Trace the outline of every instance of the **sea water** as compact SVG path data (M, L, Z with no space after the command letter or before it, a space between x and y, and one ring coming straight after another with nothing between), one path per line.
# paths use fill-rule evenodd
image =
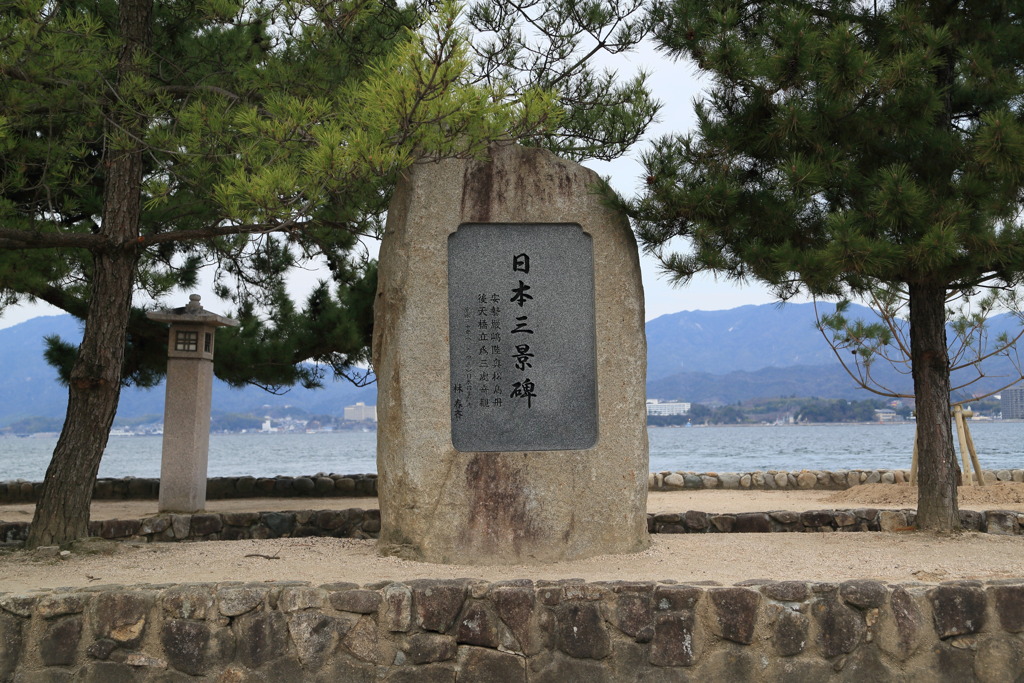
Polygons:
M889 424L762 426L726 426L675 428L648 428L651 471L742 472L766 470L910 469L915 428L913 423ZM208 476L300 476L321 472L345 474L376 473L376 432L343 431L328 433L210 435ZM1024 469L1024 421L988 421L970 423L970 429L984 469ZM100 477L159 477L161 436L111 436L100 467ZM0 480L22 479L41 482L57 439L52 437L0 437Z

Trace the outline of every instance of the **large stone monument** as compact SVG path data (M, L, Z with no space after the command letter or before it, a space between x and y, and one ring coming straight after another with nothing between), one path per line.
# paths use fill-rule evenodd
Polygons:
M648 545L645 514L648 459L645 413L646 350L642 288L637 247L626 218L606 206L594 191L601 181L595 173L543 150L493 145L487 161L454 160L416 165L398 183L380 253L372 359L378 380L378 487L382 521L380 551L431 562L478 564L545 563L603 554L639 551Z
M216 327L237 326L239 322L202 309L199 295L192 294L186 307L152 312L147 317L159 322L170 323L159 500L159 512L195 512L205 507L213 374L214 340Z

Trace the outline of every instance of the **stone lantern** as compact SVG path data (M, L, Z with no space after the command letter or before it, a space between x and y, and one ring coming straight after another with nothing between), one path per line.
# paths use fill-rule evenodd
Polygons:
M217 327L239 325L238 321L205 311L200 302L201 296L193 294L185 307L148 313L149 319L170 324L159 501L159 512L196 512L205 507L213 372L214 334Z

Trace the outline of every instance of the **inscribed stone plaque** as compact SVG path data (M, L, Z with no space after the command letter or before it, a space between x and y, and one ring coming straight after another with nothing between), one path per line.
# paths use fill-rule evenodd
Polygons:
M448 238L448 279L452 444L462 452L581 450L595 446L598 435L593 246L591 237L577 224L466 223Z

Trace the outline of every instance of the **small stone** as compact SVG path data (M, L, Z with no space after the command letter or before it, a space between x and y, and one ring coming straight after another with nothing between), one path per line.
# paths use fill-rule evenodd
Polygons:
M901 530L905 530L908 525L905 512L898 510L883 510L879 512L879 520L881 531L890 532Z
M755 472L751 475L752 481L753 488L762 489L766 486L765 474L759 471Z
M746 489L751 487L752 483L752 476L749 474L745 474L740 477L740 487Z
M774 475L774 481L777 488L787 488L789 485L789 481L788 474L783 472L779 472Z
M814 489L818 482L817 476L811 472L807 471L801 471L797 477L797 485L799 489Z
M292 486L296 492L302 495L307 495L316 491L316 483L310 477L297 477L292 482Z
M985 531L991 534L1006 535L1015 535L1019 533L1019 526L1016 513L1011 511L987 511L984 513Z
M890 471L886 471L881 476L881 483L888 484L894 484L896 480L895 474Z
M135 667L140 667L167 669L167 662L161 659L149 656L139 653L129 653L125 659L125 664Z
M1021 483L1024 482L1024 469L1014 469L1011 473L1013 482Z
M721 488L729 490L735 490L740 488L740 475L733 473L721 473L717 476L721 485Z
M808 595L808 588L806 583L797 581L781 581L764 584L760 589L768 599L786 602L802 602L806 600Z
M848 471L847 474L847 488L851 488L860 484L861 482L860 473L855 471Z
M838 528L854 526L857 521L857 517L851 512L847 510L837 510L833 512L833 517Z
M881 482L881 475L877 470L869 472L862 482L865 484L873 484Z
M679 473L671 473L664 478L663 483L665 487L672 488L681 488L685 486L685 477Z
M719 484L719 479L715 476L704 475L700 477L704 488L709 489L713 489L718 488Z
M393 583L384 588L382 596L383 600L383 612L381 621L385 628L392 632L405 632L409 630L412 618L412 592L410 587L402 583Z
M310 609L320 609L323 605L328 592L322 589L306 586L299 587L289 587L282 590L278 602L278 609L284 613Z

